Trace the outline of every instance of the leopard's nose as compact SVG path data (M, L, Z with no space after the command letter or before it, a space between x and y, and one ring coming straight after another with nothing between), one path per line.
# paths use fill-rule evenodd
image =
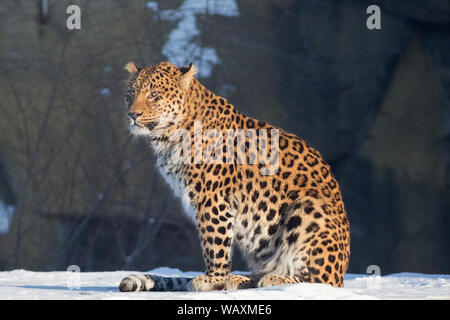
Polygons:
M142 112L137 113L133 112L128 112L128 116L134 120L141 115L142 115Z

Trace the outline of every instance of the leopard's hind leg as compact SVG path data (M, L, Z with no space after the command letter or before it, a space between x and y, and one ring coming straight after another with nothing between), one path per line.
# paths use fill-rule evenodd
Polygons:
M330 284L339 287L343 286L343 278L348 264L349 238L345 236L344 223L321 198L313 196L304 196L289 205L284 212L279 235L282 239L273 260L267 264L260 276L257 286L265 286L306 282L314 282Z

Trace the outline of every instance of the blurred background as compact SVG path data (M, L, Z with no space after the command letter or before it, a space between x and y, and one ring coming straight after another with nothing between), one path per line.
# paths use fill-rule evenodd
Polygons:
M154 168L154 156L144 140L131 140L125 122L123 96L127 75L122 66L130 60L144 66L167 60L180 65L193 62L200 68L199 79L211 90L226 97L242 112L297 134L319 150L328 162L341 185L352 232L350 273L365 273L368 265L379 264L382 274L399 272L450 273L450 2L446 0L415 1L411 0L372 1L352 0L173 0L162 1L123 0L1 0L0 10L0 269L63 270L74 263L84 271L119 270L147 270L164 265L184 270L203 270L203 264L196 230L184 216L180 205ZM368 30L366 7L375 3L381 8L381 30ZM81 30L68 30L66 9L73 3L81 8ZM233 270L247 269L239 253L235 249Z

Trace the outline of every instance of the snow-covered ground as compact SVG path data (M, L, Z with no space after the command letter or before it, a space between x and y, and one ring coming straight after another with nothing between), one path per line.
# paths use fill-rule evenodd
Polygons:
M34 272L22 270L0 272L0 299L56 299L60 300L73 299L178 299L203 300L215 299L262 300L270 300L283 299L287 300L300 299L450 299L450 275L429 275L409 273L402 273L379 277L365 275L347 274L344 288L334 288L330 286L319 284L300 284L266 288L229 291L201 292L152 292L122 293L118 291L118 286L122 278L131 273L137 273L128 271L106 272ZM201 273L195 272L182 272L176 269L166 268L159 268L150 271L150 273L166 276L194 276Z

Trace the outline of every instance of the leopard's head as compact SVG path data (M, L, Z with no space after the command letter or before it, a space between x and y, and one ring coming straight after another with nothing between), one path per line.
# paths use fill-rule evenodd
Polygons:
M163 129L169 128L177 124L183 117L183 107L187 92L197 72L197 68L191 64L188 66L180 68L168 62L164 62L151 66L140 68L132 62L126 64L125 68L130 74L130 78L128 81L127 91L125 95L125 102L127 109L127 119L129 123L131 132L136 135L150 135L154 132Z

